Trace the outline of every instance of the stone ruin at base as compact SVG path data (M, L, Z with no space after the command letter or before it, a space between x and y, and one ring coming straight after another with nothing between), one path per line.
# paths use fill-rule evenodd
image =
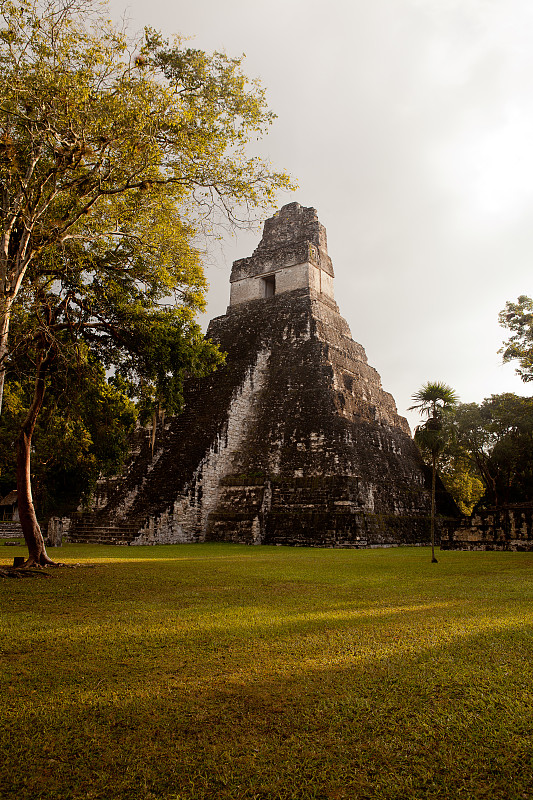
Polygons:
M84 514L72 524L69 540L137 544L182 543L207 541L333 547L367 547L428 543L431 479L411 438L407 421L398 415L393 397L382 389L379 374L368 365L363 346L355 343L333 297L333 266L327 252L326 232L314 210L291 202L265 223L263 238L252 256L235 262L231 273L231 297L227 314L211 321L207 334L227 352L226 366L206 378L187 382L183 414L166 420L152 459L148 430L137 430L136 449L123 476L100 482L92 513ZM455 515L454 502L441 491L439 513Z

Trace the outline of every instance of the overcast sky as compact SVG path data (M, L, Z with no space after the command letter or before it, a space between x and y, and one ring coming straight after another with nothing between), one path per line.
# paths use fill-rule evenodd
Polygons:
M335 294L342 315L348 320L354 339L364 345L371 365L379 371L384 388L394 395L399 411L415 425L418 417L407 411L412 393L430 379L449 383L467 403L501 392L533 393L515 374L513 365L502 365L498 351L507 333L498 324L498 313L507 301L532 292L533 210L533 7L531 0L273 0L149 0L111 0L115 20L126 12L133 30L148 24L168 34L178 33L192 37L192 45L208 51L224 50L230 55L246 54L245 73L262 81L277 119L258 151L292 175L300 186L296 193L280 195L279 206L292 201L315 207L326 230L335 272ZM252 254L260 233L242 232L209 255L207 273L210 284L208 318L225 313L229 297L229 276L232 260Z

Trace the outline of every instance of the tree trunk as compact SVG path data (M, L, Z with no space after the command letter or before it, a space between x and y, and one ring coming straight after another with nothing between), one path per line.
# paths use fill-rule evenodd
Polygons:
M154 454L154 450L156 438L157 424L157 412L158 411L154 410L152 416L152 428L150 446L151 444L151 457L153 460Z
M433 563L438 563L435 554L435 513L436 481L436 475L437 459L434 453L432 455L432 480L431 503L431 521L430 523L431 539L432 556L431 561Z
M5 378L5 370L7 353L8 337L11 309L11 300L6 298L2 301L0 301L0 415L2 408L3 394Z
M33 503L31 485L31 441L37 418L42 405L45 391L45 379L48 363L48 354L40 359L38 363L32 403L17 439L17 500L20 521L28 551L28 558L23 566L56 564L47 555L43 537L37 520Z
M488 501L492 505L499 505L499 500L496 477L493 477L490 470L490 459L486 457L482 457L477 454L475 456L475 462L480 472L482 481L485 487Z

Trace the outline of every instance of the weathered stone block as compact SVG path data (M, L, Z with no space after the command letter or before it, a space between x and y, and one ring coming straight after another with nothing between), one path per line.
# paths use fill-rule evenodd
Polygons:
M533 550L533 504L528 503L490 508L472 515L472 517L463 517L458 524L448 526L443 534L441 545L442 549L529 551Z

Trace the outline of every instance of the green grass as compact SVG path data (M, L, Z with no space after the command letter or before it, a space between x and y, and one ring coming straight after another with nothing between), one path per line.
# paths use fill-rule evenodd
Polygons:
M428 798L511 800L533 799L533 553L438 553L439 563L432 566L427 548L356 551L211 545L123 548L70 545L52 553L65 561L95 564L95 568L55 570L53 580L1 580L0 678L2 683L0 797L28 800L59 798L63 800L198 800L354 799L421 800ZM10 563L24 548L0 547L0 563Z

